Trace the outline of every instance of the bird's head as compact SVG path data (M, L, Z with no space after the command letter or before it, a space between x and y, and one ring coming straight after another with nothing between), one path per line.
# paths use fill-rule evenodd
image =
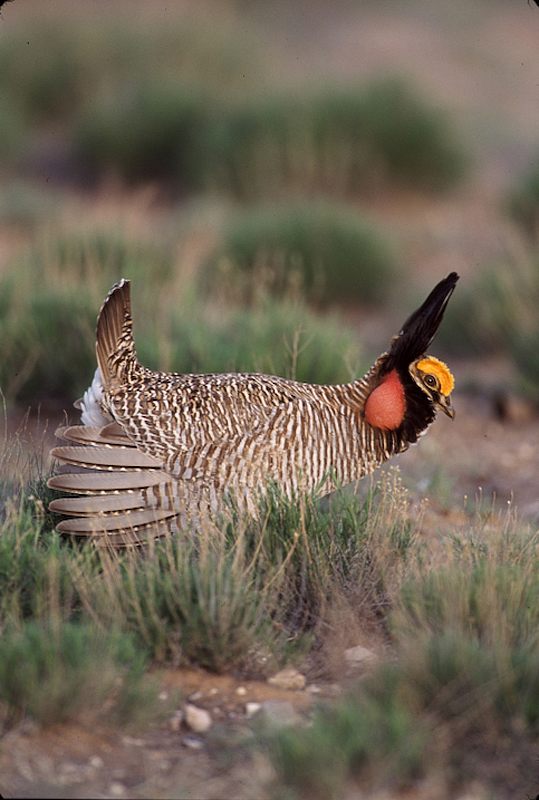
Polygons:
M446 364L432 356L425 356L413 361L409 367L409 373L419 388L428 396L432 403L452 419L454 418L454 410L451 404L451 393L454 387L454 378Z

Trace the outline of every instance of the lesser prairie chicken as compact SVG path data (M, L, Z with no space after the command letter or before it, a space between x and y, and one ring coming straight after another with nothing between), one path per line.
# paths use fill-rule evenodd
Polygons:
M452 272L433 289L423 304L416 310L363 378L344 385L313 385L261 374L173 374L150 371L138 362L132 334L129 281L123 280L112 288L98 316L96 349L98 366L92 384L79 402L82 424L60 429L57 434L72 443L52 449L52 456L69 470L50 478L48 486L77 496L53 500L50 509L71 517L60 522L57 529L76 535L92 535L101 542L121 545L175 532L198 515L220 509L228 493L240 508L253 512L269 483L276 483L288 497L304 490L322 495L365 476L390 457L407 449L433 422L438 408L453 417L450 396L455 382L447 366L425 353L437 330L459 276Z

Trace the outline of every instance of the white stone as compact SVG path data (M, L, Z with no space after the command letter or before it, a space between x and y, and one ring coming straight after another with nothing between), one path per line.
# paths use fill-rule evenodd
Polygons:
M287 690L301 690L305 688L306 682L305 676L297 670L293 668L285 668L268 679L268 683L279 688Z
M247 702L246 705L246 712L247 718L252 718L261 709L262 705L257 702Z
M200 738L193 736L187 735L182 740L182 744L186 747L190 749L197 750L201 750L204 746L204 742Z
M99 769L103 768L104 764L103 760L100 756L96 755L92 756L89 760L89 766L94 769Z
M109 787L109 794L110 794L116 797L120 797L125 795L126 789L124 785L118 782L112 782Z
M236 690L236 694L240 696L245 696L247 693L247 691L245 687L243 686L238 686Z
M185 720L188 727L196 733L205 733L212 727L212 718L208 711L191 704L186 704L185 709Z

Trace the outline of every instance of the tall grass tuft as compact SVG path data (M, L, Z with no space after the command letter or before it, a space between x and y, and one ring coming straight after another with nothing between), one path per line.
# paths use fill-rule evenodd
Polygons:
M152 698L142 679L145 664L143 654L133 646L132 640L125 634L98 631L87 624L64 623L58 626L28 622L19 627L3 629L0 639L0 719L8 724L26 715L45 725L62 722L83 716L93 719L105 715L123 724L143 717Z
M310 497L287 500L271 489L255 518L247 521L235 515L233 505L218 526L198 526L196 534L155 543L141 560L139 553L102 554L102 576L77 572L72 576L86 614L105 629L114 624L134 635L158 661L195 663L216 671L242 668L257 674L276 668L295 648L305 646L305 636L323 639L335 621L334 606L344 608L357 629L363 626L385 630L394 593L400 585L413 540L406 499L397 481L393 480L365 500L344 494L325 507ZM320 670L328 669L321 661Z
M280 296L295 293L315 302L351 301L369 303L379 303L386 299L393 278L396 272L395 257L390 247L377 231L356 212L344 207L327 203L295 203L247 211L237 215L224 230L223 239L207 265L205 279L210 284L235 284L237 292L249 300L264 290Z
M496 520L478 517L468 530L447 545L443 568L434 570L419 560L395 595L390 625L397 659L380 665L333 708L321 709L308 730L281 732L270 741L270 751L278 771L280 791L288 790L290 797L339 797L358 782L362 789L400 787L433 772L446 784L447 797L456 795L459 788L477 779L510 797L524 790L526 778L519 771L533 749L538 732L537 675L539 644L537 633L539 586L537 566L538 536L517 525L511 516ZM503 752L504 772L498 768L499 753Z

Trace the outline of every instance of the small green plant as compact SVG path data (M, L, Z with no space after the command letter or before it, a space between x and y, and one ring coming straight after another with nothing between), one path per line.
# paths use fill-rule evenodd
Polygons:
M212 284L235 281L241 294L248 297L265 288L278 295L294 292L314 301L329 303L334 301L381 302L385 300L396 270L394 256L386 242L360 215L346 208L325 203L293 203L274 207L244 212L233 219L223 233L223 240L206 268L206 280Z
M51 724L84 716L94 719L105 714L123 723L139 719L148 708L148 701L152 699L142 681L145 664L143 654L135 649L131 640L126 634L100 631L86 624L64 623L58 626L28 622L19 627L3 629L0 639L0 711L5 722L9 723L27 714L42 724Z

